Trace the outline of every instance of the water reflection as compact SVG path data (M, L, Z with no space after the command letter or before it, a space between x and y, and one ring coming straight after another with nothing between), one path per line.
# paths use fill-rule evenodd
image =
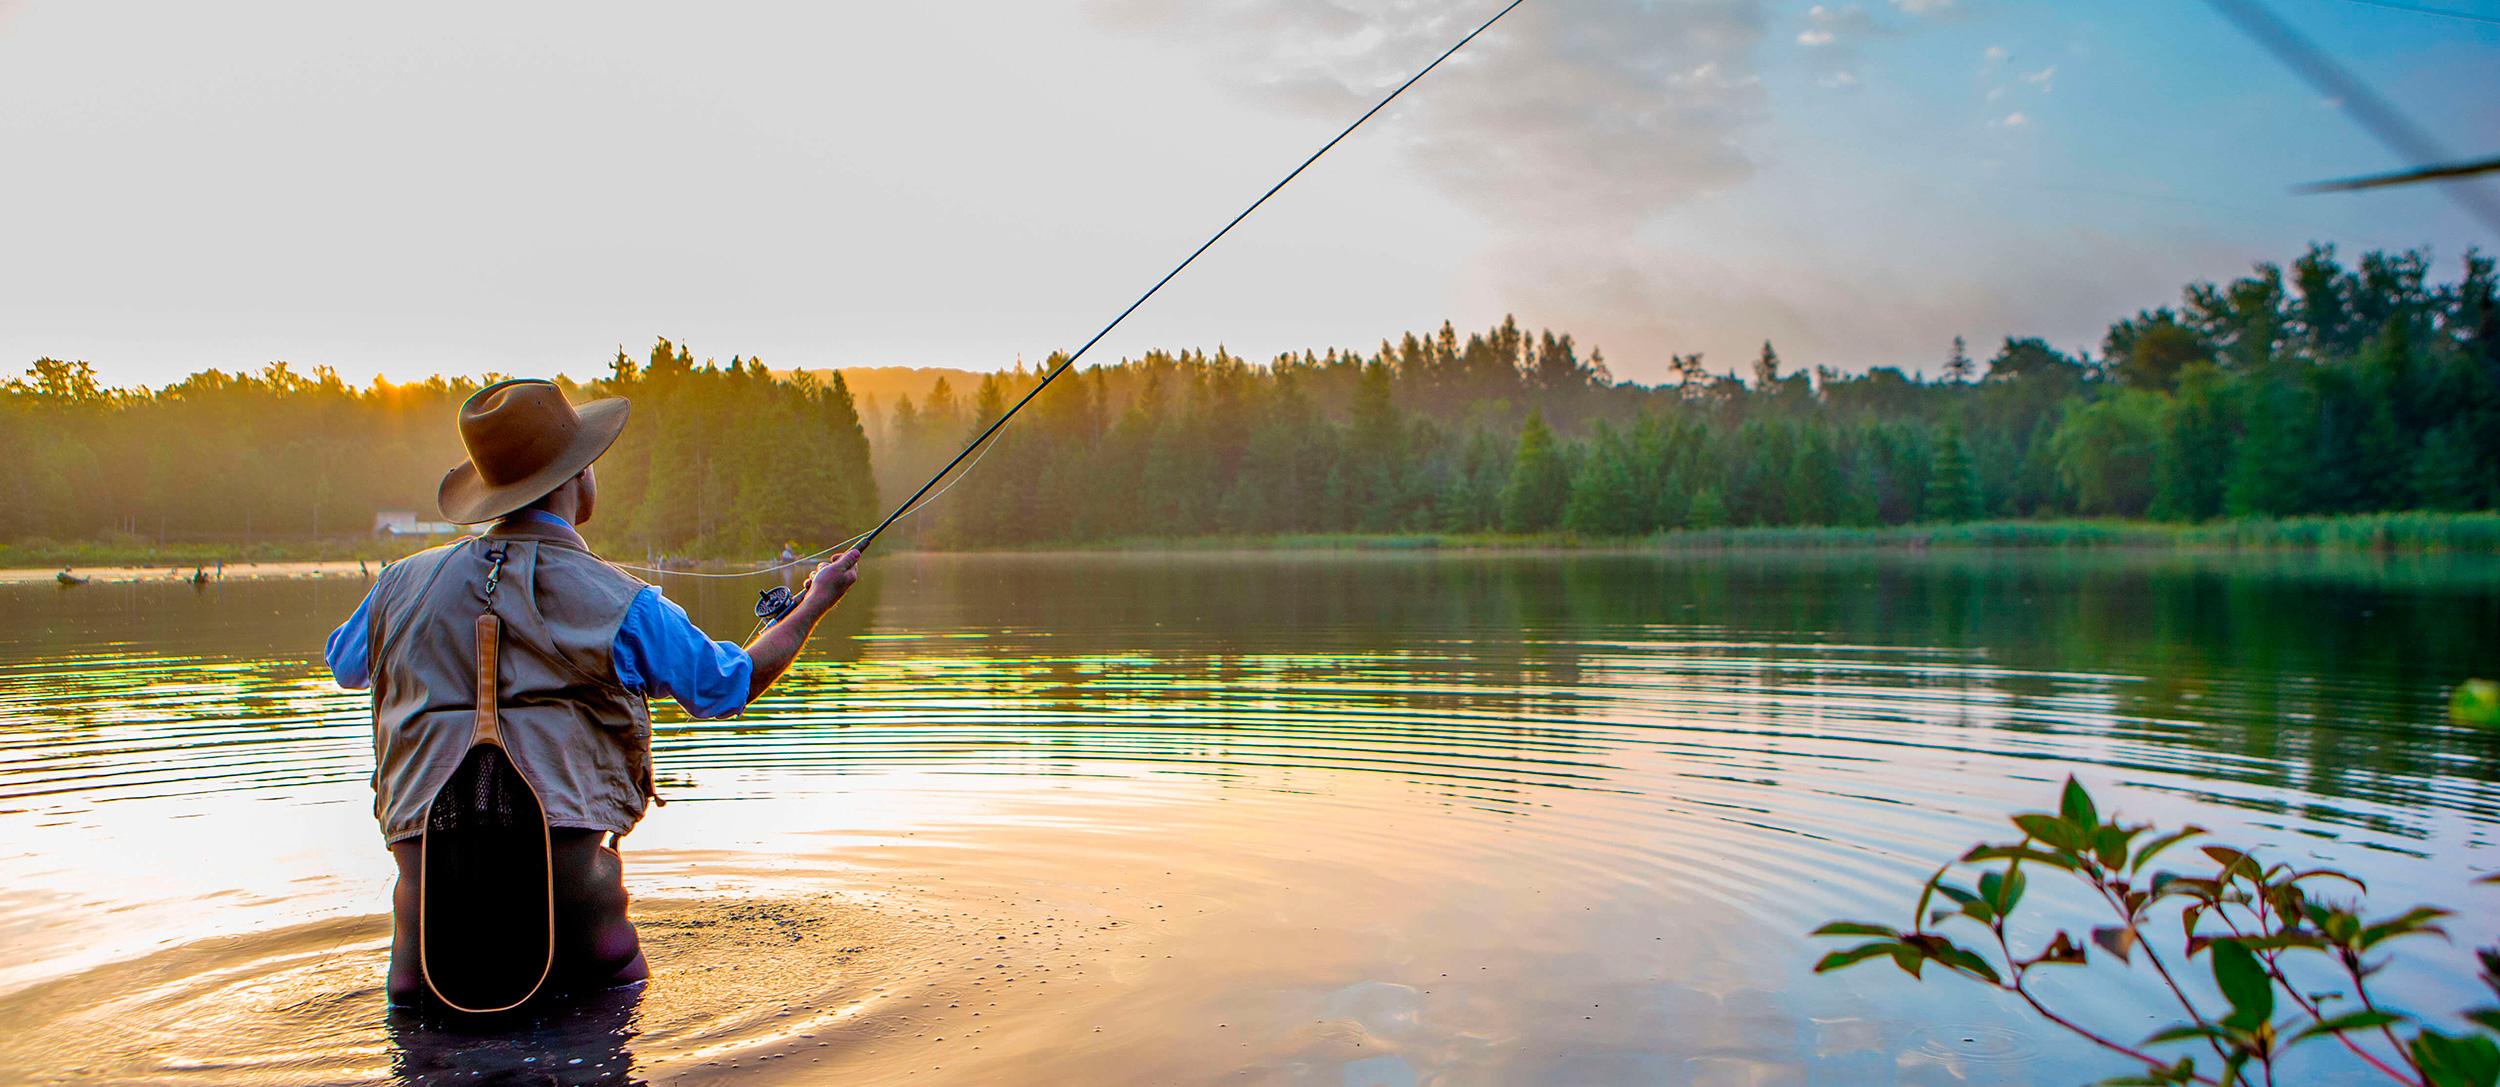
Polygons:
M2360 870L2390 896L2467 903L2469 873L2490 868L2500 740L2441 720L2445 686L2500 659L2500 568L2486 561L2077 555L1278 555L896 557L879 560L788 684L733 722L660 718L657 759L669 805L627 842L628 876L656 973L643 1002L478 1037L383 1015L376 919L390 872L367 817L370 740L363 698L333 689L314 661L321 635L364 591L358 579L0 588L0 1068L91 1069L106 1082L481 1082L612 1075L658 1082L1229 1081L1261 1083L2036 1082L2089 1058L1980 997L1875 974L1811 978L1807 927L1904 903L1933 863L2076 769L2134 815L2203 821L2235 839ZM718 635L751 627L752 585L681 580L668 590ZM2401 979L2407 995L2433 1005L2471 983L2435 970Z
M448 1087L455 1084L525 1083L550 1087L619 1087L647 1082L634 1074L629 1043L635 1035L644 986L636 985L569 998L539 1012L518 1016L474 1017L396 1008L388 1012L392 1080L408 1087Z

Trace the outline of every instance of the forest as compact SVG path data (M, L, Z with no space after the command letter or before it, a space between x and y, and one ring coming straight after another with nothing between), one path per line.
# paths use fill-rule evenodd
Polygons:
M1741 373L1678 354L1659 385L1613 381L1601 352L1564 333L1502 325L1462 336L1453 327L1253 363L1222 350L1166 352L1071 370L1031 404L943 499L897 526L898 537L932 547L1029 546L1127 539L1354 532L1577 533L1607 537L1722 526L1864 526L2079 517L2179 522L2410 510L2489 510L2500 500L2500 321L2492 260L2468 252L2456 280L2437 280L2427 252L2367 253L2347 267L2331 246L2313 245L2287 268L2269 262L2226 284L2190 284L2176 303L2115 321L2097 348L2068 354L2037 338L2010 338L1982 359L1955 338L1930 379L1892 368L1790 367L1767 342ZM199 374L157 390L100 388L88 364L42 359L0 393L0 539L283 539L366 531L375 509L430 510L435 481L460 455L450 420L475 381L349 386L328 369ZM1060 361L979 375L942 371L919 395L854 398L840 371L776 372L749 358L697 364L688 348L662 340L641 360L619 350L605 378L571 387L572 396L632 396L636 420L600 466L601 508L589 535L604 548L647 554L752 555L791 540L822 545L871 526ZM880 389L910 385L880 369Z

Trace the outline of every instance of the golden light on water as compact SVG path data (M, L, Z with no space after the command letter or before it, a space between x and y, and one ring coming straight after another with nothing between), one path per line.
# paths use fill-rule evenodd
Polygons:
M455 1082L459 1073L594 1077L626 1069L653 1082L1541 1082L1756 1081L2023 1082L2084 1057L1988 1003L1874 973L1811 977L1807 929L1904 903L1938 857L1986 834L2072 767L2138 817L2193 818L2234 838L2361 869L2393 897L2461 901L2464 870L2486 865L2500 796L2412 662L2480 653L2490 633L2442 618L2454 587L2292 571L2242 584L2242 633L2192 642L2163 632L2168 587L2206 576L2190 567L1800 557L1787 563L1444 557L1333 566L1293 558L1258 567L1254 595L1225 566L1131 558L901 558L789 682L738 721L661 721L662 807L626 843L628 882L656 971L648 990L493 1037L385 1015L379 993L389 866L371 822L365 709L311 664L312 646L362 590L357 580L18 588L0 632L0 1065L114 1082ZM2369 591L2420 637L2363 659L2266 616L2301 613L2323 592ZM685 587L698 619L728 630L744 600ZM2428 1001L2462 981L2433 972L2402 982Z

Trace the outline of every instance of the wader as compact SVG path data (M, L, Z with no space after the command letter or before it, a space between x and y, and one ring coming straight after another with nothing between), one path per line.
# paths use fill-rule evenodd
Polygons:
M485 582L486 607L476 622L477 658L476 709L470 744L462 763L429 804L419 859L419 958L428 988L449 1007L464 1012L497 1012L517 1007L545 987L555 960L555 906L550 830L541 802L503 743L498 702L501 621L492 607L506 549L499 545L484 553L493 566Z

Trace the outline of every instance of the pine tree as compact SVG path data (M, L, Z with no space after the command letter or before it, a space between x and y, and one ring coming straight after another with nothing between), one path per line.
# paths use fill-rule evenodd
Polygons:
M1924 511L1929 520L1957 522L1973 519L1980 511L1980 502L1969 452L1958 427L1947 427L1938 435L1928 478Z
M1544 531L1557 525L1569 496L1570 482L1568 466L1541 414L1532 414L1521 432L1508 483L1501 494L1502 526L1506 532L1521 533Z
M1975 365L1968 354L1964 337L1958 335L1953 339L1951 351L1943 367L1944 376L1947 381L1959 384L1968 384L1975 374Z

